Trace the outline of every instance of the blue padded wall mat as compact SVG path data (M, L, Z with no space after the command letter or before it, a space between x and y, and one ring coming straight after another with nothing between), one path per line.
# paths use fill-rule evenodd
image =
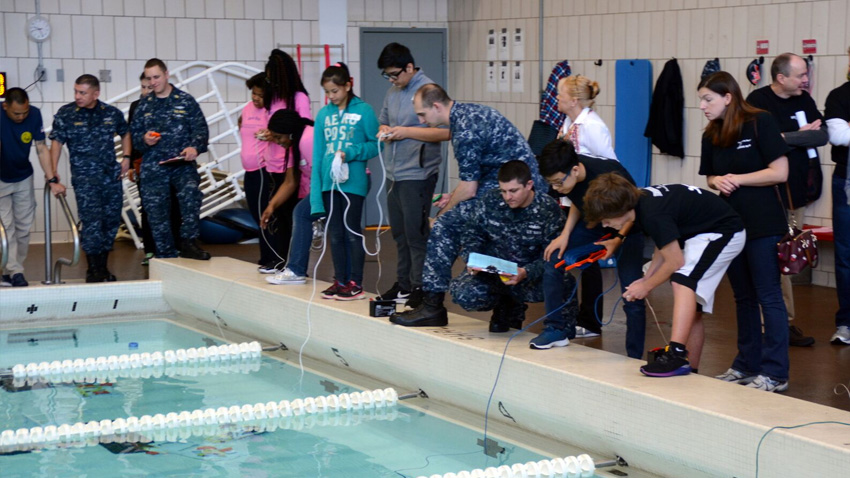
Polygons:
M640 59L616 60L616 109L615 132L615 151L620 161L633 177L639 187L648 186L651 179L651 139L643 136L649 115L652 93L652 66L650 60Z

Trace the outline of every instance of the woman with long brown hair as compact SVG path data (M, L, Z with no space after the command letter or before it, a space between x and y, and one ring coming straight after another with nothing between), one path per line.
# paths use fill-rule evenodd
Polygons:
M747 236L745 248L729 267L728 276L735 296L738 328L738 354L731 368L716 378L771 392L781 392L787 389L789 369L787 312L782 298L776 245L787 229L785 213L774 186L786 182L788 173L787 146L772 115L746 103L737 82L729 73L721 71L704 78L698 86L700 107L709 121L703 136L699 174L707 176L708 187L718 190L743 219ZM760 317L764 316L764 335Z

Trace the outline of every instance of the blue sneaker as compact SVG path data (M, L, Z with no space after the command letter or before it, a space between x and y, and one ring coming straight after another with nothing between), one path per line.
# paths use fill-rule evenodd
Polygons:
M13 287L25 287L29 285L22 273L14 273L11 278L11 283Z
M530 341L530 349L542 350L549 349L553 347L560 347L567 346L569 342L566 331L557 329L553 327L546 327L542 333Z

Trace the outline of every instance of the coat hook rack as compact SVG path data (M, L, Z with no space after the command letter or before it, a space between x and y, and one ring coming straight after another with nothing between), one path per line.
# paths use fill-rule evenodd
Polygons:
M603 62L602 58L597 60L592 63L597 66L601 66Z

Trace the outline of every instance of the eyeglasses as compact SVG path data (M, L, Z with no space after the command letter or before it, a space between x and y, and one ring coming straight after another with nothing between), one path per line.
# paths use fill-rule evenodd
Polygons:
M381 75L384 79L391 80L389 79L395 80L399 79L397 78L405 71L402 69L400 69L395 72L391 73L386 72L382 72Z
M570 175L566 174L560 179L555 181L547 181L547 182L550 186L557 187L561 187L565 182L569 176Z

